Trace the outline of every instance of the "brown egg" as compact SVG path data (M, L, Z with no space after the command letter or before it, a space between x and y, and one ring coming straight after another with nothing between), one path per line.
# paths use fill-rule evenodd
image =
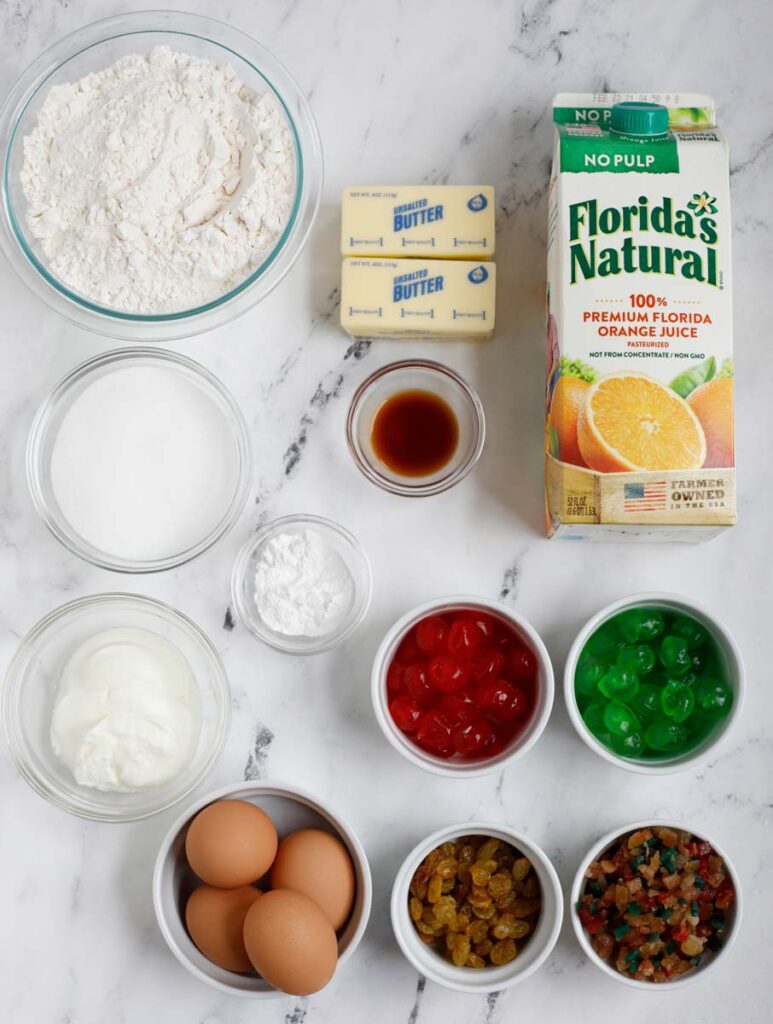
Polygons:
M315 829L304 829L291 834L281 841L271 871L271 885L273 889L288 889L303 893L315 901L328 918L336 931L344 925L351 911L355 893L355 877L352 862L348 852L339 839L327 832Z
M269 984L286 993L299 996L312 994L325 986L334 975L338 954L336 936L331 924L316 903L304 894L288 890L272 890L264 895L250 907L244 922L244 940L248 956L256 970Z
M263 876L270 868L276 853L278 841L275 827L266 813L250 802L238 800L221 800L207 806L198 813L189 827L185 844L186 856L191 867L202 881L220 888L235 888L251 884Z
M248 910L261 894L260 890L251 886L244 886L233 889L220 889L204 884L197 888L188 899L185 914L186 924L191 938L202 954L215 964L230 971L250 974L254 969L244 946L244 921Z

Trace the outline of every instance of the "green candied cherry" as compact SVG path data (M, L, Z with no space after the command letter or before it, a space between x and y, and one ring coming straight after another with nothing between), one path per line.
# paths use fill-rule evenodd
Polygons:
M648 674L654 668L656 659L653 650L647 645L642 644L638 645L622 647L617 656L617 665L639 676Z
M646 607L626 609L617 618L620 630L624 638L629 644L633 644L654 639L662 634L664 630L664 621L663 616L659 611Z
M679 681L670 680L661 692L660 699L663 712L677 723L682 723L690 716L695 706L695 696L691 687Z
M634 711L620 700L611 700L604 709L604 725L612 734L623 737L640 730L640 723Z
M605 697L612 699L629 700L639 691L639 678L635 673L614 664L605 673L598 684L598 689Z
M615 660L618 650L626 643L614 619L602 624L590 637L584 648L608 663Z
M698 675L705 671L707 660L703 652L693 653L691 659L691 671Z
M690 650L693 651L703 646L707 639L708 634L705 628L695 620L686 616L680 616L675 619L671 627L671 634L686 640Z
M688 737L688 732L684 725L679 724L667 718L663 717L654 720L647 728L644 735L644 739L646 746L658 752L667 753L679 752L683 747Z
M725 715L729 710L732 703L732 691L728 685L714 678L700 678L695 686L695 697L697 706L702 712L711 714L717 717Z
M639 757L642 753L644 748L644 739L641 730L635 730L624 736L611 735L609 747L619 756L633 758Z
M686 640L673 636L665 636L662 641L660 647L660 661L668 671L670 676L682 676L692 668L692 660Z
M631 705L641 719L649 722L662 712L661 703L661 697L662 687L655 684L647 682L641 684L637 693L631 701Z
M575 685L577 690L585 696L597 695L597 685L604 673L605 667L601 660L588 650L587 644L579 656L575 673Z
M611 734L607 728L604 721L604 705L599 702L595 702L588 705L582 712L582 718L586 726L593 735L604 745L609 747L611 743Z

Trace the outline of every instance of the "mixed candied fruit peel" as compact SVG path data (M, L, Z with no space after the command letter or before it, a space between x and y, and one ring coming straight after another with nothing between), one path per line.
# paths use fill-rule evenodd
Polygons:
M662 826L641 828L619 839L586 869L586 885L576 909L595 952L620 972L640 980L663 983L697 968L706 956L713 955L721 948L727 924L727 912L735 900L735 890L723 860L708 842L689 833Z

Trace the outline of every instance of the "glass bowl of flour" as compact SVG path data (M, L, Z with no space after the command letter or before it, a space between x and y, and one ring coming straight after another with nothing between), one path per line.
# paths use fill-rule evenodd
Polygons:
M232 578L232 601L241 621L255 637L277 650L294 655L318 654L332 649L347 640L367 615L372 593L372 575L369 561L358 540L342 526L325 518L312 515L291 515L269 522L249 539L235 562Z
M247 428L237 403L221 381L201 365L177 353L146 347L117 349L84 362L62 379L40 406L31 427L27 447L27 477L31 497L40 516L57 539L79 557L102 568L125 573L148 573L174 568L202 555L232 528L245 505L251 483L251 447Z
M7 670L2 695L2 722L9 748L19 772L35 791L55 805L79 817L108 822L139 820L163 811L182 800L208 776L223 751L230 725L231 697L227 675L220 656L202 630L184 614L160 601L124 593L106 593L80 598L51 611L24 636Z
M264 47L231 27L205 17L152 10L105 19L70 34L41 55L16 82L0 115L0 136L3 158L0 242L12 266L31 290L64 318L91 331L132 341L169 341L211 330L237 317L267 295L290 269L304 246L318 208L322 182L322 155L318 132L307 101L289 73Z

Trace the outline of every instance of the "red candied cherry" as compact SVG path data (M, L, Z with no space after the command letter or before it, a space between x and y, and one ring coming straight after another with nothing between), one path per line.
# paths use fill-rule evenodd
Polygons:
M458 726L454 731L453 736L454 751L458 754L465 757L480 755L497 740L494 731L491 725L483 719L478 719L472 722Z
M420 720L416 738L420 745L435 755L443 757L450 757L453 753L452 728L446 717L441 712L432 710L423 713Z
M460 660L470 660L481 645L483 636L473 620L466 618L454 622L448 632L446 643L446 649L453 658Z
M503 624L498 624L494 640L492 646L506 655L515 647L516 639L512 630Z
M520 717L526 712L528 705L527 697L522 690L500 679L483 684L478 691L478 696L481 707L489 717L498 722L503 723L511 722Z
M430 702L434 694L428 678L426 669L422 663L408 665L404 674L404 682L405 690L410 697L420 705L424 705Z
M473 721L479 714L479 708L477 703L467 691L444 693L439 702L438 708L454 725L463 724Z
M403 664L408 665L422 658L422 654L418 647L416 640L415 630L411 630L402 640L398 646L394 656L394 660Z
M513 682L519 684L529 683L534 680L537 669L537 661L533 651L523 644L518 644L507 656L507 670L509 679Z
M468 682L470 677L469 666L461 663L446 655L436 655L430 662L428 672L430 683L437 689L445 693L458 691L464 688Z
M405 692L405 666L394 661L389 666L387 673L387 692L390 699L393 699Z
M436 615L427 618L418 623L415 630L416 644L421 652L428 655L441 652L443 650L448 628L444 619Z
M514 727L512 723L504 724L494 723L494 738L490 745L486 750L486 756L491 757L497 755L507 748L517 731Z
M494 640L497 626L497 622L494 616L484 612L475 612L472 617L485 642L490 643Z
M506 663L506 656L498 650L486 647L476 652L472 659L470 668L472 678L475 682L480 683L490 680L499 678Z
M421 709L415 701L406 696L399 696L389 704L389 710L395 725L403 732L409 734L417 731L422 714Z

